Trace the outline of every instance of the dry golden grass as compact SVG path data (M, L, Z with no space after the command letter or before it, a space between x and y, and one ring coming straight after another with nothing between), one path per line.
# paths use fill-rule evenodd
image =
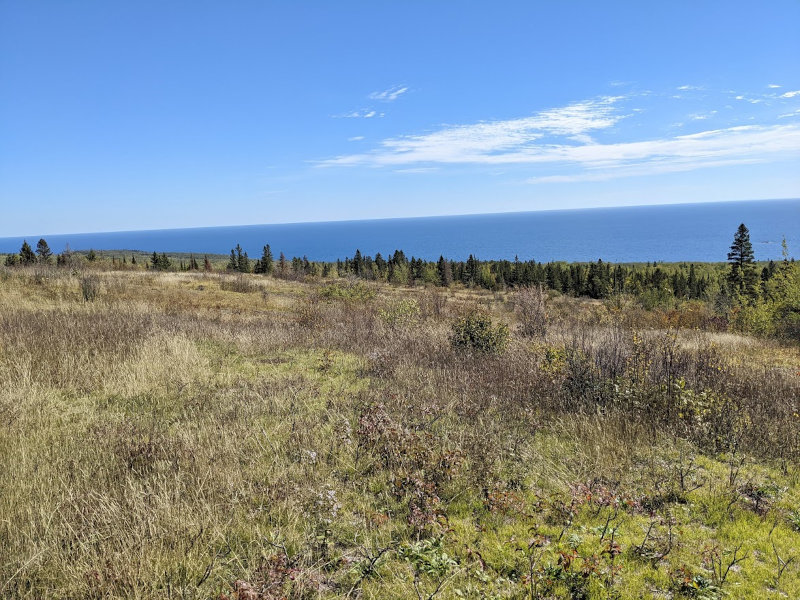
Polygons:
M304 283L221 274L1 270L0 275L0 597L7 598L364 598L701 597L718 597L726 589L733 597L797 597L800 592L800 492L797 463L800 452L798 350L715 332L662 329L659 319L636 314L636 328L625 313L600 303L549 299L547 335L515 335L503 356L457 351L450 342L452 320L477 306L519 331L515 294L380 286L335 282ZM723 579L712 567L715 555L728 562L738 545L748 556ZM86 276L97 277L97 298L86 303L80 283Z

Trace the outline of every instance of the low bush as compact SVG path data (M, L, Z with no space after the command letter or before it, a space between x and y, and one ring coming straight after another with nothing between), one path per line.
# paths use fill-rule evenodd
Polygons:
M483 312L473 312L458 320L453 324L451 340L454 348L476 350L481 352L498 354L504 352L509 340L509 328L505 323L493 324L491 317Z
M223 277L220 282L220 288L225 291L229 291L239 293L252 293L258 291L258 286L253 283L252 279L242 274L240 274L234 277Z
M99 293L100 287L99 279L96 276L90 275L82 278L80 282L82 297L85 302L94 302Z
M388 326L393 329L400 329L405 328L418 321L421 313L419 303L414 298L409 299L403 299L395 301L385 308L379 310L379 315L382 321Z
M332 300L359 301L367 301L373 299L376 294L375 290L369 287L365 284L359 281L354 282L350 281L346 281L342 283L336 283L322 287L318 293L321 298Z

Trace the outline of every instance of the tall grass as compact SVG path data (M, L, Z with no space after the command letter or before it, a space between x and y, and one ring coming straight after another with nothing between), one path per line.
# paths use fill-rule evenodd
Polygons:
M800 544L791 516L800 509L797 463L800 456L800 355L797 350L706 329L677 327L662 314L640 313L624 304L465 291L407 290L349 282L302 283L244 276L94 272L101 293L86 303L80 272L3 270L0 284L0 598L397 598L700 597L731 591L747 598L800 594L797 559L778 572ZM452 324L478 310L513 333L502 353L483 353L452 344ZM740 545L735 566L724 579L714 565L728 562Z

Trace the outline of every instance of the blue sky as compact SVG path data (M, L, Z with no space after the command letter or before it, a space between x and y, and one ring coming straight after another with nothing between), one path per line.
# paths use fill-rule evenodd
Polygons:
M156 1L117 2L0 0L0 236L54 233L491 212L800 196L800 2L533 2L374 2Z

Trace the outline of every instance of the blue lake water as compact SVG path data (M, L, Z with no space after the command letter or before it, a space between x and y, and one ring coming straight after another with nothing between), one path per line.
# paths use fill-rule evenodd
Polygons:
M400 248L408 255L433 260L441 255L454 259L465 259L470 253L481 259L513 259L517 254L521 260L609 261L616 262L661 261L724 261L736 229L742 221L749 228L756 258L762 260L781 258L781 237L786 237L791 255L800 258L800 199L607 208L353 221L240 226L58 235L45 235L52 250L59 253L68 242L72 249L123 249L166 252L227 253L238 243L254 258L260 257L262 245L269 243L276 257L282 250L288 257L307 255L310 260L334 260L352 255L357 248L370 255L380 252L385 256ZM23 237L0 238L0 252L18 252ZM40 234L25 236L34 247Z

